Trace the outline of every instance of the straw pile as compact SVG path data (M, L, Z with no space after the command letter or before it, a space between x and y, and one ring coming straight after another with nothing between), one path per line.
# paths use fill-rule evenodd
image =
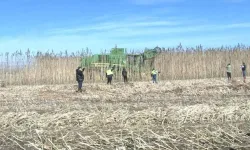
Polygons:
M19 86L0 88L0 149L28 149L47 150L58 149L62 150L91 149L114 149L118 150L147 149L168 149L172 150L191 149L250 149L249 132L250 118L249 85L234 81L231 85L221 79L208 79L202 80L164 81L154 85L149 82L144 82L130 83L126 85L122 83L115 83L111 86L104 84L85 84L83 93L75 93L76 85L36 86Z

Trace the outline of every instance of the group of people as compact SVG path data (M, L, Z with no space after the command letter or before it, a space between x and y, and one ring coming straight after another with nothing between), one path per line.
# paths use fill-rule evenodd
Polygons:
M82 87L84 79L84 75L83 73L85 69L86 68L78 67L76 70L76 80L78 83L78 92L82 92ZM113 73L114 67L109 67L107 71L106 72L107 84L111 84L113 76ZM226 68L227 75L228 81L231 81L232 75L232 68L230 63L229 63ZM158 71L153 68L151 74L152 79L153 83L157 83L157 76L160 72ZM241 66L241 67L243 78L244 83L246 83L246 64L243 62ZM127 70L124 67L122 71L122 76L125 84L126 83L128 82Z
M78 67L76 70L76 80L78 83L78 88L77 92L82 92L82 87L84 79L84 75L83 73L85 69L86 68ZM107 84L111 84L113 76L113 73L114 67L109 67L107 71L106 72ZM157 83L157 74L161 72L156 71L153 67L151 74L151 78L152 76L153 83ZM126 83L128 82L127 70L124 67L122 71L122 76L125 84Z
M111 84L112 80L114 67L111 68L110 66L109 68L106 72L107 84ZM122 76L125 84L126 83L128 82L127 71L124 67L122 71Z
M229 63L226 68L227 70L227 75L228 81L231 81L232 75L232 68L230 63ZM246 64L243 62L241 66L241 67L243 78L244 83L246 83Z

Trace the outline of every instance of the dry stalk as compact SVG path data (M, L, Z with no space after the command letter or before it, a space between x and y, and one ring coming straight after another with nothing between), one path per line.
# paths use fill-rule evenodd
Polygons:
M169 149L174 149L172 147L167 144L167 143L160 139L165 138L169 139L170 143L171 142L169 137L163 137L157 134L151 130L148 131L150 132L155 136L156 136L158 140L165 144ZM174 147L176 150L180 150L172 143L171 143Z
M59 150L55 144L49 139L48 140L52 145L55 149Z
M32 143L29 141L28 140L29 145L33 146L36 150L43 150L43 149L38 147L38 146L33 143Z
M96 148L95 147L83 142L79 142L79 144L81 144L91 148L94 149L99 150Z
M66 146L68 150L72 150L72 149L67 143L65 140L65 136L66 138L69 132L67 132L66 135L64 135L61 133L62 138L61 136L61 138Z
M20 145L17 141L8 137L3 134L3 136L14 143L19 146L19 148L23 149L24 150L26 149Z

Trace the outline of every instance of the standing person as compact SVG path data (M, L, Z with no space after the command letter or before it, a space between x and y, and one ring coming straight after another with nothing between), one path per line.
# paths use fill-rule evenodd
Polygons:
M228 82L231 81L231 75L232 69L231 68L231 64L229 63L226 68L227 70L227 74Z
M113 68L112 68L108 67L110 68L106 71L107 83L107 84L111 84L113 75Z
M78 91L76 92L82 92L82 86L84 79L84 73L83 75L84 67L83 69L80 67L79 66L76 70L76 80L78 83Z
M151 74L151 78L152 76L153 83L157 83L157 74L160 73L153 68Z
M127 76L127 72L125 68L123 68L122 74L124 81L124 83L128 82Z
M245 84L246 82L246 65L243 61L243 63L241 67L243 76L243 80Z

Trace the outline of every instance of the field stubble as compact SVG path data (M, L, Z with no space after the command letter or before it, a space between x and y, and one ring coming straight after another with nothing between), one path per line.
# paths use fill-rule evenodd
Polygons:
M19 86L8 87L0 89L0 126L1 130L0 137L0 149L6 150L11 149L63 149L67 150L80 149L115 149L119 150L140 149L169 149L173 150L192 149L250 149L249 127L250 123L249 83L244 85L237 81L230 84L221 79L208 79L202 80L163 81L155 85L149 82L139 82L126 84L122 83L115 83L111 86L104 84L88 84L84 85L84 93L75 93L76 85L67 85Z

